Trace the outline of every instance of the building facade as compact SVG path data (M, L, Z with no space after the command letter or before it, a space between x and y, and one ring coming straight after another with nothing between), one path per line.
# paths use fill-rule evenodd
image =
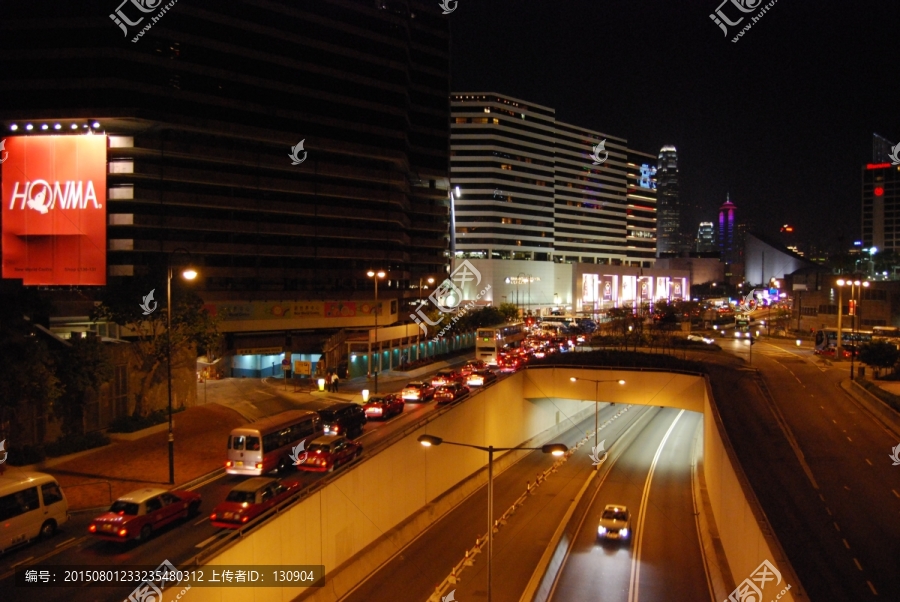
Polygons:
M697 233L696 251L702 253L708 253L717 251L716 232L713 222L700 222Z
M626 140L555 120L555 109L494 93L454 93L451 97L451 178L454 192L453 205L456 257L460 259L490 259L651 266L656 255L656 170L654 156L628 148Z
M657 200L658 218L657 233L657 254L677 252L686 250L686 238L683 227L684 218L679 188L678 159L677 150L674 146L666 145L659 151L657 167Z
M887 251L897 252L900 248L900 165L885 162L867 164L862 171L862 248L867 249L876 248L878 252Z
M730 195L728 195L725 202L720 206L718 214L718 223L717 240L722 259L727 263L733 263L736 259L736 217L735 213L737 208L730 200Z

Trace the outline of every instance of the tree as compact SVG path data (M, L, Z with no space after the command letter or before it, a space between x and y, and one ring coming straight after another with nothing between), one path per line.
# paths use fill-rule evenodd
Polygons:
M876 377L880 368L893 368L900 358L900 351L892 344L886 341L875 341L873 342L864 344L860 347L859 354L859 358L861 362L873 367L876 371Z
M98 337L72 338L68 347L61 348L55 352L57 372L63 386L63 391L53 404L54 414L61 420L63 432L67 434L81 433L83 426L84 408L89 396L99 394L102 385L110 381L113 375L113 368L108 352Z
M172 316L172 332L166 332L168 308L162 308L147 315L142 311L139 303L158 281L152 282L136 278L123 283L108 286L102 302L94 311L92 317L96 320L108 320L126 328L130 331L126 336L133 339L130 349L142 375L140 388L135 394L134 416L144 416L145 404L152 385L164 379L170 338L173 364L190 349L214 347L219 339L218 324L221 318L212 316L203 306L203 301L193 292L176 285L176 278L172 282L173 311Z
M502 303L498 308L501 314L505 317L506 321L514 321L518 319L519 315L519 311L516 305L512 303Z

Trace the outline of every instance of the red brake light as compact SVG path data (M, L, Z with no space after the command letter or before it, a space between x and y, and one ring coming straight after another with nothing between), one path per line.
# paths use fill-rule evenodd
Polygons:
M128 533L127 529L121 529L118 533L119 536L122 537L127 537Z
M217 516L216 512L210 515L210 520L216 520Z
M228 468L229 468L233 466L233 462L229 460L227 462L226 460L225 467Z
M263 468L263 464L261 463L257 463L256 466L257 469L261 469Z
M243 523L246 523L249 519L249 517L245 516L244 515L241 519L242 524Z
M89 527L89 532L94 533L96 532L97 528L95 524L91 524Z

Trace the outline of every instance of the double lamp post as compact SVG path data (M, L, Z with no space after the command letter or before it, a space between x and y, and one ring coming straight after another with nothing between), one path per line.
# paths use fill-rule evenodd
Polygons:
M595 383L595 428L594 433L595 441L598 436L599 427L598 424L599 402L599 385L602 383L616 383L620 385L625 385L626 381L621 379L615 380L617 379L600 380L570 377L570 381L574 383L581 380ZM599 471L599 465L595 465L594 469Z
M859 312L859 303L858 294L862 289L870 286L868 281L838 279L836 283L838 290L838 302L837 335L835 355L835 359L841 359L843 346L842 343L842 316L843 312L842 297L843 288L848 285L851 289L850 304L850 310L849 315L852 316L853 321L851 325L851 338L854 346L850 354L851 359L850 376L852 381L854 378L854 364L855 356L859 349L859 342L856 337L857 325L857 315Z
M425 447L437 446L443 444L465 447L488 452L488 520L487 543L487 601L492 602L492 553L493 531L493 455L495 451L530 450L537 450L557 456L564 455L569 449L563 444L548 444L541 447L505 447L481 446L447 441L439 437L428 435L422 435L417 438L418 442Z

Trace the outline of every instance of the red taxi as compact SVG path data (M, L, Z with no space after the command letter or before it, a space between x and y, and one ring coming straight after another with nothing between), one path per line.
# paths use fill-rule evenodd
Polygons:
M89 532L102 539L119 542L137 539L144 541L150 538L153 532L179 519L189 517L198 514L201 503L201 496L195 492L178 490L168 491L157 488L143 488L129 493L117 499L107 512L93 519L88 528Z
M371 397L367 403L363 406L365 413L367 419L386 419L393 415L402 413L405 406L404 400L400 397L394 394Z
M300 470L314 472L333 472L336 467L349 462L360 456L362 452L362 445L338 435L330 435L316 438L307 449L308 453L305 461L296 467Z
M298 481L285 485L278 479L266 477L253 477L235 486L228 494L225 500L216 506L210 516L211 525L218 527L235 529L239 528L287 498L299 488L302 483Z

